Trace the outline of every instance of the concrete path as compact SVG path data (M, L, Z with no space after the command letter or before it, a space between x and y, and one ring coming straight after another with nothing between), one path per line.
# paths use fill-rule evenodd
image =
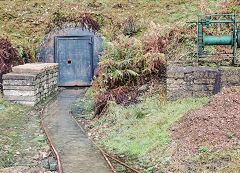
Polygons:
M85 89L76 89L78 90L70 89L72 90L67 89L60 92L56 100L50 103L45 110L43 115L46 126L60 156L64 173L110 173L111 171L108 166L106 162L98 150L92 146L92 144L89 139L85 136L79 128L73 121L69 115L69 111L73 102L77 96L81 96Z

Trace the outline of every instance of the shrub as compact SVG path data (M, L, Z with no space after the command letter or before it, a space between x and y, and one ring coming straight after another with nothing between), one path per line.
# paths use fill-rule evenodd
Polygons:
M160 25L152 22L150 24L150 29L146 32L141 40L142 44L143 43L145 51L158 52L165 53L167 52L167 48L169 43L168 34L166 34L163 36L161 36L162 33L162 29Z
M13 66L18 64L19 58L17 49L13 47L10 41L6 38L1 38L0 41L0 74L3 74L11 71Z
M0 88L1 90L2 76L4 74L12 71L12 67L17 65L26 63L27 62L32 62L34 61L31 53L28 48L18 46L18 48L14 48L8 38L0 38Z
M94 82L95 88L99 88L110 89L116 88L120 86L130 85L134 85L147 82L151 79L151 76L160 75L164 73L166 69L166 61L164 55L158 52L144 51L143 45L141 41L134 38L130 38L122 35L112 42L104 41L104 47L103 45L104 50L102 54L97 72L97 78Z
M124 27L123 34L126 36L133 36L140 32L141 32L141 31L144 27L138 24L137 23L133 18L134 17L129 17L127 21L124 23Z
M199 151L202 153L206 152L210 149L206 146L200 146Z

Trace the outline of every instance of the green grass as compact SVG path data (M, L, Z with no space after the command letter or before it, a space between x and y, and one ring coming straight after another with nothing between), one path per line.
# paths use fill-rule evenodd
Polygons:
M148 98L143 102L136 105L132 105L126 108L119 105L112 104L109 109L107 115L98 122L103 126L111 125L111 121L115 121L116 124L108 128L102 130L106 135L103 143L106 147L110 146L109 148L114 149L120 154L124 154L126 153L131 156L138 158L145 156L149 153L155 153L156 151L159 153L163 153L166 145L172 140L169 136L168 127L185 113L189 110L200 106L206 102L209 98L203 98L197 99L193 98L183 99L173 102L165 103L160 103L158 94L156 96ZM141 115L139 118L139 113Z
M216 151L203 145L199 147L199 153L195 155L183 157L181 160L175 160L171 157L177 147L171 141L170 133L168 130L169 127L189 110L200 107L208 101L209 97L197 98L186 98L171 102L162 101L162 97L157 94L152 96L147 93L147 94L139 98L142 102L126 107L119 105L114 102L109 102L109 106L108 110L101 118L92 120L87 120L88 133L95 139L98 144L108 152L106 153L114 154L122 159L128 164L141 170L146 173L158 170L165 172L173 171L178 172L240 172L239 161L239 146L220 151ZM91 118L93 115L93 97L88 93L92 91L90 89L85 98L79 98L73 107L80 108L78 118L83 117L87 119ZM126 172L125 169L119 169L118 172ZM228 134L229 138L233 137L235 134Z
M7 101L4 101L0 92L0 146L0 168L11 165L15 163L15 157L16 151L19 151L19 149L23 144L21 138L23 134L25 127L26 123L28 122L28 118L27 113L30 109L29 107L20 105L18 104L13 104Z
M131 164L136 161L143 167L151 167L157 162L165 162L169 159L167 154L164 153L166 145L171 141L170 134L168 130L171 124L177 120L189 110L195 108L199 107L208 101L208 97L200 98L190 98L182 99L172 102L161 102L160 95L155 95L150 97L146 96L141 97L142 102L126 107L111 102L107 112L99 119L90 122L93 126L93 130L90 131L96 134L93 136L100 136L101 140L99 142L108 152L126 156L126 160ZM162 154L162 158L157 157ZM149 159L152 160L150 163Z
M196 19L196 14L201 13L206 13L200 9L200 2L196 0L163 0L159 1L147 0L130 1L122 0L118 1L106 0L70 0L66 1L58 0L54 1L48 0L45 1L41 0L33 0L25 1L21 0L15 1L8 0L4 1L0 1L0 36L7 37L12 41L15 46L19 45L30 48L33 54L34 54L49 28L48 25L54 18L57 11L64 16L78 16L83 11L88 11L92 12L95 19L101 24L102 28L100 32L109 39L111 39L123 33L123 24L127 18L131 16L144 26L148 27L150 22L152 21L159 24L164 28L162 32L166 32L170 27L174 28L176 24L178 25L187 21L190 20ZM218 14L220 9L215 5L222 3L222 0L206 0L206 6ZM235 11L239 12L238 8L229 9L229 12ZM120 7L116 6L120 5Z
M41 147L47 145L47 139L45 135L41 129L41 121L38 116L40 111L31 107L25 106L18 104L12 103L3 99L3 98L0 92L0 168L11 167L23 165L27 166L32 164L33 157L39 154ZM41 103L46 103L50 98L50 97ZM37 106L41 106L40 104Z
M226 149L221 151L213 152L209 150L207 146L201 146L200 149L200 153L194 156L189 156L185 161L186 163L190 163L189 166L190 169L195 170L195 172L212 172L225 173L234 172L239 173L240 171L240 153L239 155L240 150L239 146L237 147Z

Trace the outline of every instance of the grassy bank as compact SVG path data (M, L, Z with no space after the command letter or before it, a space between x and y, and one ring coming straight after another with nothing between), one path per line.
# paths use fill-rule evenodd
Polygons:
M43 133L40 128L40 124L38 112L30 107L12 103L3 99L0 92L0 171L1 173L1 168L5 168L13 166L17 166L22 165L26 167L30 166L31 167L36 167L38 163L38 159L39 151L42 151L41 147L48 145L46 142L45 137Z
M0 137L1 135L0 142L0 168L6 167L6 166L14 164L16 161L15 157L17 152L20 154L18 150L22 144L21 136L22 136L24 131L25 127L24 127L28 121L28 118L27 113L30 109L29 107L23 106L17 104L13 104L9 102L3 100L2 96L0 94L0 131L1 129Z
M156 93L154 94L148 92L144 95L138 98L140 102L136 104L132 104L128 106L123 106L112 101L109 102L109 106L105 114L100 118L90 119L94 116L93 105L94 100L91 94L91 90L89 90L84 98L80 98L73 104L73 111L78 120L82 123L87 131L88 136L93 139L110 154L145 173L158 172L217 172L239 172L240 170L239 160L240 152L239 144L233 147L222 148L219 150L214 149L214 144L209 140L204 141L210 145L208 146L202 144L197 150L195 154L176 155L178 148L184 149L185 144L177 143L176 139L173 141L171 128L173 128L173 123L176 123L184 114L190 110L201 107L209 101L209 97L197 98L186 98L171 102L164 101L163 97ZM117 166L117 172L129 172L126 168ZM234 139L238 137L231 134L228 134L229 141ZM211 128L215 128L214 124ZM191 138L194 136L188 136Z
M144 172L150 172L158 169L171 160L170 153L165 153L167 144L171 141L171 138L168 129L172 123L179 119L182 115L191 109L199 107L207 102L208 98L207 97L201 98L190 98L182 99L172 102L168 102L162 101L160 94L149 95L147 94L139 98L140 102L126 107L119 105L114 102L110 102L108 110L101 119L85 120L91 117L93 113L92 110L92 101L88 96L84 99L79 99L73 107L78 109L79 114L77 116L80 120L82 116L86 119L81 121L85 122L85 126L88 130L88 134L92 137L102 146L106 149L108 153L115 154L119 157L125 160L128 164L133 165L138 168L144 169Z

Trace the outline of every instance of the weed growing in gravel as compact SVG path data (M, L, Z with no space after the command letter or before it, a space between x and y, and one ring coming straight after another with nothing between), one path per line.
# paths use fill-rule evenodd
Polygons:
M207 146L200 146L199 151L202 153L207 152L209 150Z
M230 132L229 134L228 132L228 137L231 138L232 138L236 135L234 133Z

